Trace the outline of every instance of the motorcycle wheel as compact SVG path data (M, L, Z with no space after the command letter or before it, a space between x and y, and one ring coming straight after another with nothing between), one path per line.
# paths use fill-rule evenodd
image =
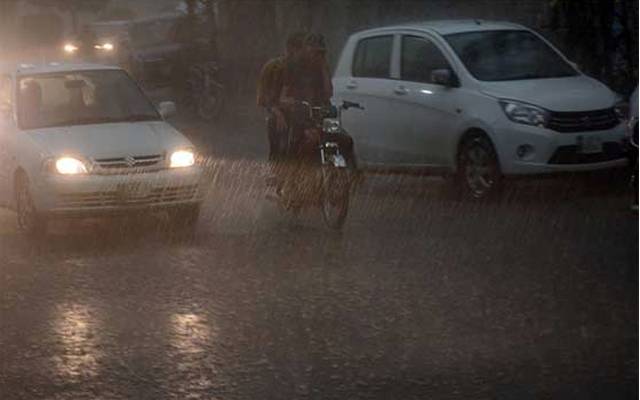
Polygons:
M344 225L348 213L350 197L350 182L348 170L324 166L321 171L322 175L322 183L321 206L323 217L326 225L331 229L340 230Z

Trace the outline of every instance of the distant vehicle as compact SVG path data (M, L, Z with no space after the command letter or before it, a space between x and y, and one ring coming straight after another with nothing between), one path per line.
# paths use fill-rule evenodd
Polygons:
M160 103L158 111L122 69L102 66L49 64L40 66L25 65L0 69L0 204L16 210L20 229L31 236L46 232L47 222L55 217L97 216L115 213L167 210L176 224L193 226L197 220L206 185L203 180L201 169L196 163L196 150L190 141L162 119L175 111L175 105L170 102Z
M87 28L93 34L94 38L93 43L82 43L79 35L69 39L64 42L62 49L65 58L69 60L100 63L101 64L127 66L129 54L127 46L130 21L107 21L103 22L96 22L88 25ZM83 46L89 46L89 48L83 48Z
M395 26L369 30L352 35L346 44L334 75L335 102L347 100L362 104L366 111L350 113L344 117L344 127L354 137L359 166L388 170L430 170L453 175L464 193L473 198L484 198L500 186L503 176L541 174L571 171L586 171L624 166L627 161L622 143L625 133L623 107L618 107L618 97L603 84L582 74L562 53L537 33L517 24L474 20L438 21Z

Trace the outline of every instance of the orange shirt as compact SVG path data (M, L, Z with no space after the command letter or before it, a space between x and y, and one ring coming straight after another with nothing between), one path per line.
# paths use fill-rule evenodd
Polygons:
M281 56L270 60L263 66L257 86L257 105L263 107L267 108L276 106L279 102L282 91L286 66L285 56Z

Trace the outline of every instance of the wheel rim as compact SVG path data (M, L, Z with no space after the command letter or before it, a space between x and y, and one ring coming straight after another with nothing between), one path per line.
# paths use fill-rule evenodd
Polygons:
M348 183L345 177L341 176L342 174L323 168L322 175L323 182L322 193L322 209L324 218L328 226L335 228L341 226L348 210L349 193L348 188Z
M495 185L496 179L495 172L496 170L492 155L484 148L477 143L468 149L466 155L465 174L465 178L473 196L477 198L482 197L492 189Z
M17 206L18 224L20 228L25 231L32 229L34 225L35 215L35 208L29 192L28 188L25 184L21 184L18 191L17 198Z

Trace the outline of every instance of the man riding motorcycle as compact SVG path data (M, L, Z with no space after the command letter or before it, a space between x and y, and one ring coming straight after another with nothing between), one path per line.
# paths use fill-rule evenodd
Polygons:
M306 114L300 111L300 104L305 103L314 106L330 108L331 104L330 100L333 94L333 90L329 68L326 58L326 44L323 35L311 33L306 36L299 57L295 57L287 64L284 72L283 85L279 103L284 110L289 127L290 141L287 158L291 160L306 161L312 161L321 139L316 129L312 129L311 122ZM337 142L348 163L353 164L353 140L346 134L335 134L334 142Z

